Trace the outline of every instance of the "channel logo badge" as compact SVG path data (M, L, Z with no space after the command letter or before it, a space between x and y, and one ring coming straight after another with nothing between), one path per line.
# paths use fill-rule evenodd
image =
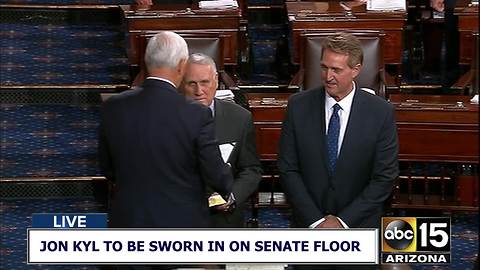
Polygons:
M404 217L400 218L392 217L386 217L382 219L382 237L383 240L382 245L382 252L416 252L416 235L417 227L416 218L412 217Z
M446 217L384 217L382 220L382 263L411 263L434 264L448 264L451 260L451 223L450 218Z

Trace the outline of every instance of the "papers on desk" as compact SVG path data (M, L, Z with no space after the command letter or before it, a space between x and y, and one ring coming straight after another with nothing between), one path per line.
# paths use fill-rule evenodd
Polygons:
M215 96L215 98L217 98L221 100L229 101L233 102L234 100L234 95L232 91L230 90L217 90Z
M406 10L406 0L368 0L367 5L367 10L382 11L404 10Z
M233 150L236 143L234 142L232 143L227 143L219 145L219 147L223 161L224 161L226 164Z
M470 102L473 104L479 104L479 94L476 94L471 100L470 98Z
M211 1L200 1L199 4L199 8L202 9L223 9L238 8L238 4L236 0L213 0Z

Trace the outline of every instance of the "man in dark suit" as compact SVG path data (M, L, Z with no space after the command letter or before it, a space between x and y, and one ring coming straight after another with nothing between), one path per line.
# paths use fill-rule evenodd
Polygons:
M102 109L99 150L101 166L107 178L115 182L116 188L111 208L110 223L112 227L168 227L172 228L187 227L192 228L209 227L209 212L205 189L207 184L225 197L230 193L233 179L229 166L223 162L214 133L214 124L210 110L185 98L177 92L176 86L180 84L185 70L188 53L187 44L180 36L172 32L161 32L150 39L146 49L145 58L146 67L150 75L145 81L141 89L128 91L107 100Z
M398 143L393 106L381 98L361 90L361 85L356 85L354 80L360 71L363 58L363 54L360 43L354 36L346 33L339 33L327 38L324 44L320 63L322 70L320 75L324 82L324 87L297 93L290 98L280 140L279 159L278 164L281 176L281 182L288 199L293 208L297 226L315 228L379 228L384 204L392 190L394 180L398 174Z
M255 141L255 136L251 113L235 103L220 100L214 98L218 85L218 77L215 63L212 58L203 54L197 53L191 55L187 63L187 67L183 82L180 89L187 96L210 108L214 116L215 128L215 133L220 145L234 147L228 158L228 163L231 164L234 177L233 192L237 205L236 209L229 209L227 204L220 205L212 208L211 227L243 227L245 222L243 215L245 204L251 194L256 190L261 179L261 166L257 155Z

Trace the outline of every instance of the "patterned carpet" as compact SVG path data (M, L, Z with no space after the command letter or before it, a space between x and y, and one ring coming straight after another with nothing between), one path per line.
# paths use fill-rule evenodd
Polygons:
M1 11L0 28L0 88L37 86L114 85L129 84L129 74L123 30L115 12L94 10L92 15L70 10L43 10L6 9ZM45 177L76 177L100 175L96 158L98 114L99 102L72 103L72 99L63 100L59 102L39 95L26 101L11 100L4 102L4 96L29 96L33 92L42 92L38 89L5 93L2 88L0 95L0 110L2 138L0 172L0 178ZM275 24L269 24L270 17L258 16L257 24L252 24L249 28L249 33L252 40L252 66L246 83L269 83L274 85L281 82L286 83L290 79L284 68L288 60L288 50L280 41L285 34L286 27L277 21L282 17L276 18ZM73 89L66 89L58 92L68 95Z
M2 133L1 139L0 178L27 177L59 177L96 176L100 175L97 163L97 128L99 120L99 104L13 104L1 103L0 108L0 129Z
M281 10L268 9L266 10L257 10L249 13L248 35L250 40L250 69L246 76L241 78L242 83L249 84L262 84L271 85L286 84L290 81L289 66L290 59L286 37L287 35L287 28L283 20L285 16ZM251 4L265 4L266 1L258 1Z
M0 86L51 85L114 85L129 83L128 63L123 35L118 26L100 23L93 25L74 24L66 22L50 20L34 20L35 15L27 15L14 22L0 22L0 69L1 73ZM40 14L36 16L44 16Z

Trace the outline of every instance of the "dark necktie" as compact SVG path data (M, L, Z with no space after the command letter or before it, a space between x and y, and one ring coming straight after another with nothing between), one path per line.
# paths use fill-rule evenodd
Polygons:
M334 175L337 158L338 146L338 141L340 129L340 123L339 119L338 112L341 107L336 103L333 107L334 110L331 116L328 127L327 142L328 165L330 175Z

